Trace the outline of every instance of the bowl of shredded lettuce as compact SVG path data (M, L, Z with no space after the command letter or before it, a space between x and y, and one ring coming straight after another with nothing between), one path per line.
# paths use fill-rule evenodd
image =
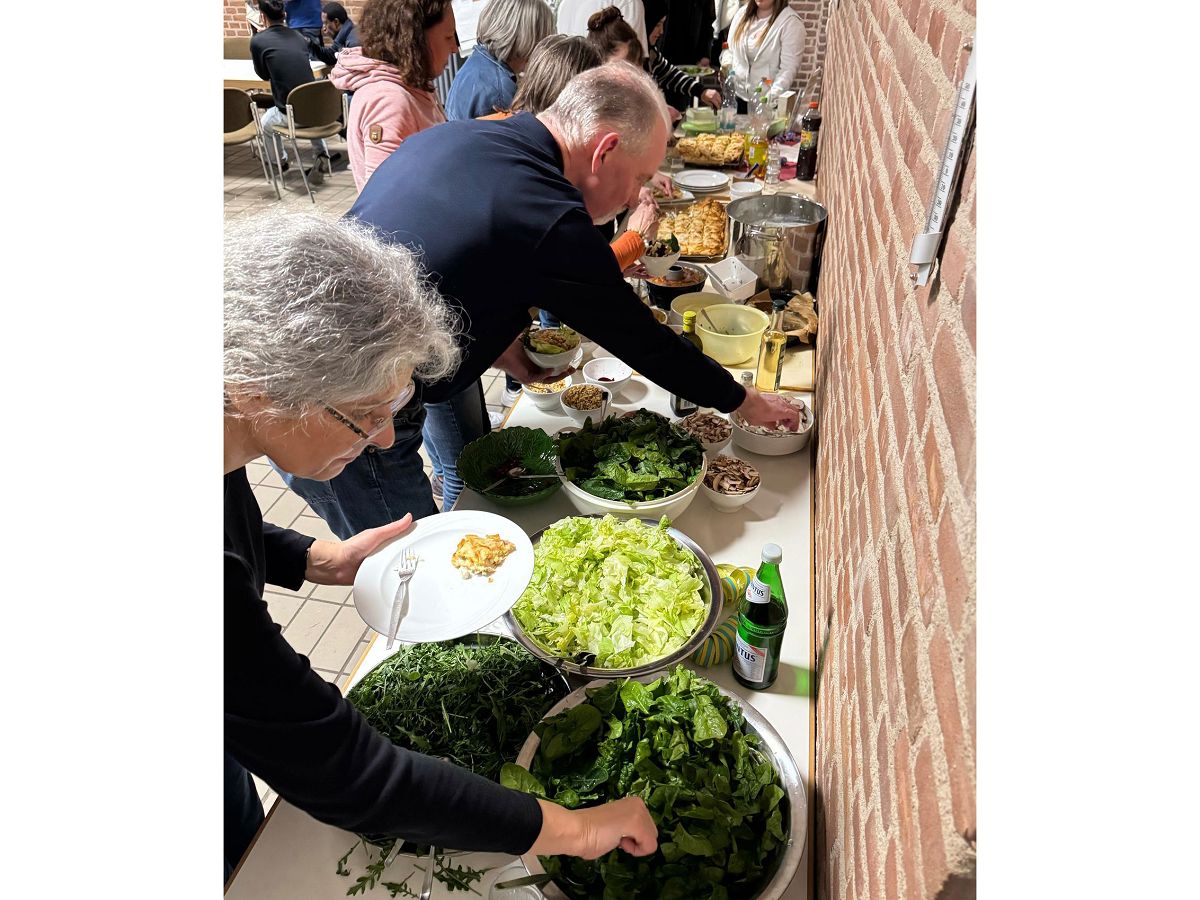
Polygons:
M657 671L688 658L721 622L723 597L717 570L705 552L666 519L623 519L609 514L566 517L531 536L535 549L534 572L528 587L504 620L515 639L534 654L568 672L599 678L635 676Z

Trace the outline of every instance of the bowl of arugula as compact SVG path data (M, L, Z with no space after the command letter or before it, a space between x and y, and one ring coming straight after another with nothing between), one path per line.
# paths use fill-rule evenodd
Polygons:
M664 516L675 519L687 509L698 494L707 465L703 448L695 438L663 416L643 409L621 416L611 415L597 425L588 420L578 432L558 435L556 469L562 480L564 492L576 510L585 515L610 513L619 517Z
M500 783L572 808L591 806L632 794L642 795L660 834L656 852L642 859L615 851L592 861L563 856L543 857L528 853L522 858L531 875L543 875L549 880L540 887L547 900L589 900L600 897L725 897L734 900L779 900L798 870L806 836L807 798L799 770L784 741L760 713L721 687L678 665L672 672L619 681L596 681L571 693L551 708L522 747L516 763L502 766Z

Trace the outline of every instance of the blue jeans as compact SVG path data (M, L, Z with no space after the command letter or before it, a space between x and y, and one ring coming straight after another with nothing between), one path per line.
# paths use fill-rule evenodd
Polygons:
M224 758L224 880L227 882L247 849L264 818L264 811L250 773L225 751Z
M436 514L438 510L418 452L422 439L422 425L427 417L418 394L394 417L395 443L386 450L371 445L337 476L329 481L319 481L293 476L277 469L292 489L305 500L339 538L345 540L366 529L388 524L411 512L415 519Z
M491 426L487 413L485 397L481 381L476 381L444 402L426 403L426 418L424 426L425 447L435 476L442 482L444 511L451 510L463 487L463 483L457 472L457 459L465 445L489 433Z
M539 321L542 328L559 328L560 322L554 315L543 309L539 309Z
M273 141L278 163L282 163L288 159L286 147L287 141L284 137L270 130L270 126L274 124L285 126L287 121L286 114L275 105L262 113L261 120L264 135L269 135ZM318 155L328 155L328 148L324 139L315 139L310 141L314 155L314 165Z

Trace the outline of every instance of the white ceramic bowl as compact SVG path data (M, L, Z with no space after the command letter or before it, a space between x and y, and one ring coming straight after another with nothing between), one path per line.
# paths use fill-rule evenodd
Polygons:
M601 514L610 513L622 519L641 516L656 519L664 515L674 521L687 510L703 486L703 480L707 467L707 457L703 457L701 468L694 482L679 492L668 497L646 502L630 502L610 500L594 496L561 476L564 492L575 509L583 514Z
M597 357L584 365L583 372L585 383L596 385L611 392L613 398L619 397L633 375L633 369L620 360L613 357ZM609 379L602 382L601 378Z
M754 181L736 181L731 184L730 189L731 200L736 200L744 197L761 195L762 191L762 184L756 180Z
M808 444L814 423L812 411L807 402L798 397L804 405L805 419L796 433L780 433L773 435L761 435L748 431L739 424L736 413L731 415L733 430L732 440L734 444L750 452L768 456L786 455L797 452ZM785 394L794 397L797 395Z
M593 426L600 424L607 416L613 392L606 386L601 387L604 397L600 407L596 409L580 410L568 405L565 395L566 391L558 395L561 410L581 427L590 418L593 422Z
M724 494L711 489L706 485L702 485L702 491L716 509L722 512L734 512L749 503L762 487L761 477L759 485L751 491L741 494Z
M531 349L522 341L522 347L530 360L542 368L552 371L560 371L570 367L573 357L580 351L580 344L569 350L552 354L538 352Z
M561 394L572 385L572 376L567 376L562 379L563 385L559 390L547 393L540 393L529 390L527 385L522 392L531 400L538 409L549 412L560 413L562 409L560 402Z
M651 276L661 278L665 276L671 267L677 263L681 255L681 251L676 251L675 253L660 257L645 255L641 257L640 261L647 271Z

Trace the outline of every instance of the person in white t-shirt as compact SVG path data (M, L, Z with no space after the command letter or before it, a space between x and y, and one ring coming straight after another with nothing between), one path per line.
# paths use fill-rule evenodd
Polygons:
M747 0L734 14L729 27L729 43L732 54L737 93L740 101L748 101L763 78L772 79L771 96L775 97L791 88L797 76L806 38L806 30L802 18L788 6L788 0Z
M620 10L624 19L634 30L642 47L642 56L649 55L643 0L561 0L557 13L557 29L559 33L587 37L588 33L588 20L592 15L609 6L614 6Z

